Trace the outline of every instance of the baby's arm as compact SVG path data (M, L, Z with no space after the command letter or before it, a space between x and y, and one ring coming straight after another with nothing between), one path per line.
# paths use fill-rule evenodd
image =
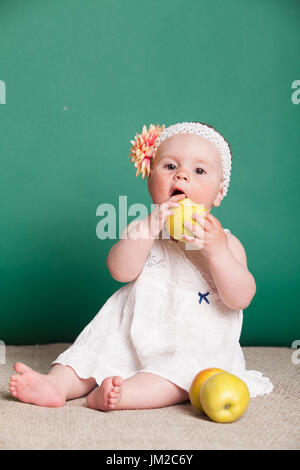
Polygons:
M148 255L154 242L154 238L151 235L149 228L149 216L144 219L131 222L123 232L119 241L113 245L108 254L107 259L107 266L113 278L120 282L129 282L137 278L141 271Z
M107 258L107 265L110 272L113 277L120 282L129 282L135 280L141 272L156 237L158 236L162 229L167 217L173 213L171 209L179 206L178 200L182 199L182 194L177 194L160 204L156 204L155 209L144 219L131 222L123 232L121 238L111 249Z
M157 204L154 210L144 219L131 222L123 232L121 238L111 249L107 258L107 265L112 277L120 282L129 282L135 280L141 272L155 239L161 231L167 217L173 213L171 209L179 206L177 201L182 199L182 194L178 194L171 197L161 204Z
M225 250L216 257L209 260L209 266L219 294L223 301L229 308L241 310L248 308L256 292L256 284L253 275L248 271L246 254L243 246L237 237L236 237L230 233L227 235L228 243L228 249Z

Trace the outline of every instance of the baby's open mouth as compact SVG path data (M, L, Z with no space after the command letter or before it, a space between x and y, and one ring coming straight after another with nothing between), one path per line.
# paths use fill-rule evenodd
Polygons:
M176 189L172 192L171 197L178 194L183 194L183 196L186 196L184 192L180 190Z

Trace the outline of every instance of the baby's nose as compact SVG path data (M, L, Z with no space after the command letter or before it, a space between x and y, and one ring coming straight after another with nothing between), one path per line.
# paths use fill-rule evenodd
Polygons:
M188 174L185 172L181 171L181 172L176 174L175 178L180 180L183 179L188 180Z

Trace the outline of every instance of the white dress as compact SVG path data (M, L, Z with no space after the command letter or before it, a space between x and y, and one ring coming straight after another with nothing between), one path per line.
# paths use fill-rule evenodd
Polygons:
M223 302L219 296L205 259L199 250L192 249L193 245L164 238L166 231L164 226L163 237L155 239L142 271L137 279L124 285L109 298L94 318L83 330L72 345L52 362L71 366L79 377L85 379L94 377L98 385L108 376L118 375L125 379L139 372L147 372L161 376L188 391L195 375L203 369L210 367L221 368L238 376L247 384L251 397L271 393L273 386L269 379L260 372L246 369L245 359L239 343L244 311L230 309Z

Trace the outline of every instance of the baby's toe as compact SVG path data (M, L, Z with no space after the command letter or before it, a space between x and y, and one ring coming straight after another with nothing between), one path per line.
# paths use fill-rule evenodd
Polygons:
M117 401L117 398L110 397L109 399L108 397L108 402L109 404L113 404L117 403L118 399Z
M111 409L115 409L117 405L117 400L109 399L108 402L108 408Z
M15 381L10 381L9 383L9 387L12 391L12 389L16 389L17 387L17 382Z
M27 371L31 371L32 369L28 366L20 362L16 362L14 365L14 367L15 371L21 374L22 374Z
M16 386L12 385L10 385L9 388L10 391L13 396L16 397L17 395L17 390Z
M123 382L123 381L122 377L118 376L114 376L112 380L112 385L115 386L121 386Z
M119 395L119 393L117 393L112 390L108 393L108 398L117 398Z

